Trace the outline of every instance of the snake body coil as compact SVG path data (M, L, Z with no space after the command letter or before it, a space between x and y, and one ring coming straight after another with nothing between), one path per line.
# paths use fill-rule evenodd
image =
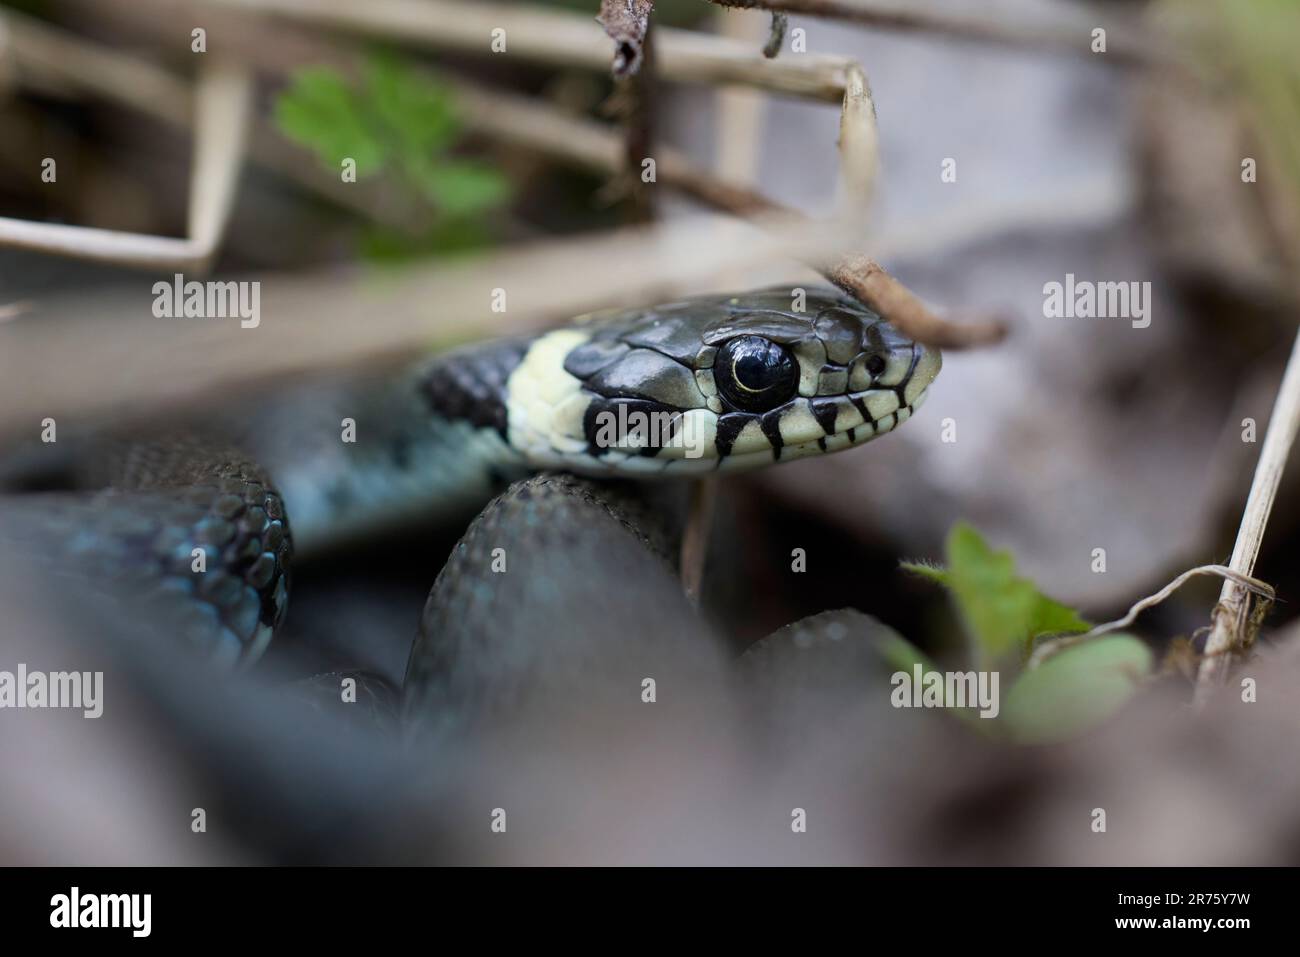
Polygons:
M743 469L846 449L891 431L913 414L941 366L938 352L910 341L875 314L834 290L771 288L740 295L707 296L648 308L596 313L534 338L498 341L450 352L379 384L308 387L282 402L258 409L227 435L241 451L189 434L120 443L79 463L60 489L0 497L0 543L17 549L51 577L152 615L215 658L250 663L260 655L286 613L293 552L311 552L432 514L477 508L514 479L538 470L558 470L591 476L654 479ZM339 422L353 421L357 440L340 441ZM455 620L456 609L443 609L437 620Z

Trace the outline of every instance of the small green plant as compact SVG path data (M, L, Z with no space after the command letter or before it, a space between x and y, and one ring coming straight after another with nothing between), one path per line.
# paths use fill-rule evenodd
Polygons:
M511 182L491 165L452 153L463 131L451 90L435 77L389 55L374 55L367 60L359 83L354 85L333 68L313 67L297 71L275 101L276 125L285 136L312 151L330 172L338 173L346 160L353 160L358 180L384 174L397 178L406 192L427 207L432 224L425 235L412 237L381 229L367 239L362 248L369 254L381 258L399 257L403 254L446 251L480 244L485 240L484 218L510 201Z
M1144 643L1129 634L1110 635L1068 647L1030 671L1024 667L1037 643L1054 637L1087 632L1091 626L1077 611L1043 594L1031 580L1017 575L1011 554L991 549L979 533L967 523L957 523L946 540L946 566L904 562L903 568L943 586L950 593L968 640L968 667L983 670L996 669L1011 680L1001 682L1006 691L1001 712L993 724L1013 739L1026 742L1050 741L1082 731L1113 713L1129 699L1153 668L1153 655ZM904 670L919 662L926 670L934 670L921 652L900 639L884 652L889 661Z
M1016 575L1014 560L1009 553L991 549L977 531L966 523L957 523L950 532L946 542L946 567L904 562L905 569L943 585L953 596L971 642L971 659L976 668L1004 664L1013 656L1026 657L1035 639L1048 634L1087 632L1091 626L1074 610L1042 594L1031 580Z

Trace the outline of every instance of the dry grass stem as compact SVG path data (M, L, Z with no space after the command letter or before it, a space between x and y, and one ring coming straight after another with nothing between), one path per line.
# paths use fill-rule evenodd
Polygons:
M1222 565L1204 565L1185 571L1157 592L1141 599L1133 605L1122 618L1097 626L1084 634L1070 635L1042 643L1031 656L1026 667L1033 669L1054 655L1065 649L1119 630L1132 624L1141 612L1164 601L1190 579L1205 575L1212 575L1224 578L1228 583L1236 585L1249 592L1264 596L1270 600L1274 599L1274 589L1266 583L1242 574Z
M448 261L379 278L364 271L261 275L260 326L249 330L230 320L158 320L151 315L152 287L147 281L112 294L72 295L41 301L29 316L0 325L0 380L6 384L6 401L0 408L0 431L25 430L46 416L70 415L79 419L150 413L273 382L293 374L326 372L406 356L468 338L532 331L581 312L699 288L721 272L741 268L771 268L788 262L796 253L833 256L850 238L828 224L762 222L758 227L726 218L693 219L671 224L545 240L470 259ZM504 314L491 311L492 289L505 288L510 309Z
M245 130L251 114L251 79L245 67L218 60L202 70L196 85L194 156L190 189L189 237L182 239L67 225L0 218L0 245L148 270L171 269L201 272L207 269L219 245L233 200L244 149ZM120 65L100 57L93 65L81 64L77 70L106 69L111 76ZM180 119L174 104L164 107L169 118ZM167 104L172 102L169 93L162 85L155 85ZM38 47L48 54L55 52L52 46L41 47L42 36L36 35ZM20 33L17 42L30 41L34 33ZM139 78L137 74L123 70L121 76Z
M707 558L710 533L712 527L719 480L715 475L692 481L687 518L680 552L680 576L684 592L692 605L698 607L702 581Z
M755 9L833 19L892 30L913 31L964 40L1002 45L1033 51L1064 52L1113 64L1167 64L1173 61L1173 53L1131 14L1091 5L1031 2L969 4L967 10L958 12L952 4L941 4L928 0L708 0L720 6L739 9ZM1092 52L1092 31L1099 27L1107 29L1107 49L1104 55Z
M592 16L530 6L457 0L287 0L200 0L200 5L274 16L435 49L490 56L493 31L504 30L505 56L552 66L610 71L611 42ZM685 30L664 28L656 30L656 58L662 78L673 82L701 84L738 84L830 102L841 101L847 58L815 54L770 60L750 44Z
M1263 537L1284 469L1300 423L1300 335L1294 345L1279 389L1261 448L1247 501L1230 561L1228 566L1243 577L1252 575ZM1250 591L1237 581L1229 580L1223 587L1215 612L1198 677L1198 700L1204 702L1214 686L1223 682L1231 665L1232 653L1243 650L1246 623L1249 619Z

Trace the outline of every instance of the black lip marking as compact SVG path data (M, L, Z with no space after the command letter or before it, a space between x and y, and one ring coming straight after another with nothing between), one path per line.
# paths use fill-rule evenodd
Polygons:
M717 421L715 444L720 459L730 455L735 440L748 422L753 418L749 415L738 413L728 413L719 417Z
M912 347L912 358L907 372L897 386L893 387L898 399L900 408L904 407L906 403L904 392L912 377L919 360L919 354L915 346Z
M847 436L851 444L856 440L856 428L851 428L847 430Z
M819 449L823 452L827 451L826 437L819 437L817 441Z
M835 423L838 413L837 399L814 399L810 402L813 416L827 436L835 434Z
M780 453L784 444L779 427L782 410L778 409L763 416L760 420L760 426L763 432L773 447L776 459L780 459Z
M599 428L597 417L600 412L608 410L610 404L596 399L589 403L584 413L583 424L584 435L587 442L587 452L598 458L608 453L609 448L597 443L596 438Z
M875 419L870 413L861 396L852 396L851 401L862 415L866 423L870 423L874 425Z
M634 415L642 414L651 429L648 444L637 450L637 454L644 457L656 457L664 446L664 437L657 434L655 427L659 414L666 413L674 416L667 439L676 435L682 427L682 410L648 400L636 398L606 399L592 394L583 418L583 427L588 453L599 458L615 448L626 452L622 445L627 439L627 434L620 432L615 435L616 444L612 446L601 444L598 440L603 430L601 419L602 414L607 413L618 421L621 408L626 409L625 416L629 418Z

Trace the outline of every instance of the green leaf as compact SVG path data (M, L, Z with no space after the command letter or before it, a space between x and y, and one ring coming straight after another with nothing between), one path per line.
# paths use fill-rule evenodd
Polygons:
M445 150L453 143L458 132L454 101L448 88L434 79L416 72L392 56L377 55L370 58L365 68L365 86L367 103L374 111L378 120L396 143L404 156L425 155Z
M384 165L388 151L382 137L377 134L366 120L364 104L338 73L327 68L307 68L294 73L288 88L276 99L275 116L278 129L290 139L314 151L327 168L337 171L342 160L348 156L356 161L359 176L374 172Z
M1076 610L1038 592L1036 601L1031 615L1029 631L1029 643L1044 634L1080 633L1091 630L1092 624L1080 616Z
M283 134L313 150L330 169L337 171L343 157L354 158L361 176L387 167L417 199L437 212L436 220L425 235L415 236L375 229L363 242L363 255L376 261L395 262L419 256L453 253L483 245L489 237L483 215L509 201L513 184L503 174L484 163L448 157L448 150L455 145L460 129L451 88L440 80L418 70L392 55L378 54L367 60L360 89L354 89L343 76L331 69L313 68L299 71L276 102L276 119Z
M1026 653L1036 637L1042 634L1085 632L1091 626L1074 610L1042 594L1031 580L1016 575L1014 561L1009 552L992 550L977 531L967 523L959 523L951 530L946 543L947 568L940 568L914 563L903 566L908 570L944 585L952 594L973 644L976 663L982 667L999 662L1014 652Z
M905 561L900 564L903 570L921 577L938 584L947 586L947 574L945 568L924 561L916 562L909 562Z
M923 674L941 671L925 653L890 629L884 629L885 633L876 638L876 649L889 667L912 677L916 665L920 665ZM980 732L991 732L994 722L980 719L978 713L970 707L958 708L955 701L946 700L946 705L955 716ZM921 566L930 571L936 571L929 566Z
M876 648L887 664L897 671L912 672L914 665L921 664L924 671L937 670L929 658L922 651L890 629L882 629L882 634L876 639Z
M457 160L437 163L419 171L419 184L440 212L449 217L458 218L476 216L501 205L510 198L511 182L494 168L471 160Z
M1015 740L1027 743L1040 743L1067 737L1093 726L1113 714L1129 700L1152 670L1154 657L1147 645L1131 635L1119 634L1088 641L1062 651L1045 661L1036 669L1024 672L1009 689L1002 707L1001 722Z

